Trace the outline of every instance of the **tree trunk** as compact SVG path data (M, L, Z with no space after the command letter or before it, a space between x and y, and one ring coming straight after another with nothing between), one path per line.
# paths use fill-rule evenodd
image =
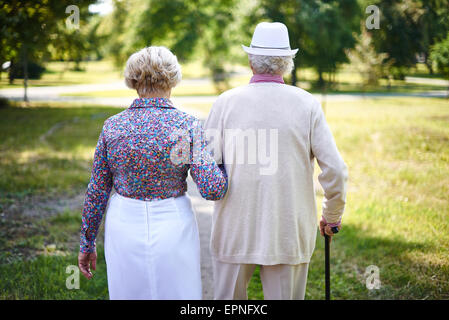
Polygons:
M434 73L433 69L432 62L429 58L427 53L425 53L425 60L424 62L430 74L433 75Z
M322 89L324 88L325 82L324 77L323 79L323 74L322 70L318 69L319 78L318 83L319 87Z
M9 68L8 73L9 83L10 85L13 84L14 80L13 69L14 62L15 61L11 60L11 64Z
M297 67L298 66L294 65L291 73L291 84L292 86L296 86L297 82L297 77L296 73L297 71Z
M23 60L24 68L24 101L26 102L30 101L28 99L27 93L28 79L28 63L27 52L25 48L24 50Z

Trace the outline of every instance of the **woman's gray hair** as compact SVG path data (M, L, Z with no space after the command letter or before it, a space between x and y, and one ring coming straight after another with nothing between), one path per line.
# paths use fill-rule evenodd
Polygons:
M248 54L249 60L251 65L253 69L256 74L278 74L282 75L286 73L290 73L292 70L294 65L293 58L295 56L272 56L258 55Z
M181 81L182 75L180 66L175 55L168 49L161 46L149 46L131 55L127 61L124 73L126 85L132 89L136 89L139 95L143 95L154 92L164 92L176 86Z

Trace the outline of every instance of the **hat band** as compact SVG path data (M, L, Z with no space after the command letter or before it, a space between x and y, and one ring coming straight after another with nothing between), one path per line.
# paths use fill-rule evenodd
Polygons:
M278 49L285 50L291 50L290 47L281 47L277 48L273 47L268 47L256 46L251 44L250 47L253 48L269 49L280 50Z

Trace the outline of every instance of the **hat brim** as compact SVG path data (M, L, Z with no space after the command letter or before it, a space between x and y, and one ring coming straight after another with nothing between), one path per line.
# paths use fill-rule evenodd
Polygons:
M242 45L243 50L247 53L250 54L256 55L275 56L290 56L295 55L298 51L298 49L289 50L287 49L271 49L257 48L249 47Z

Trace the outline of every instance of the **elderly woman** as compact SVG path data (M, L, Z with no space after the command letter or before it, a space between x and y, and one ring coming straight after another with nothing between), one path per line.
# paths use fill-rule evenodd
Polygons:
M86 194L82 218L79 264L82 273L88 278L92 277L90 266L95 270L97 257L95 239L113 186L116 192L110 198L105 224L105 250L109 295L111 299L201 299L200 246L197 225L191 203L186 193L187 189L186 179L189 170L202 196L210 201L223 198L227 188L227 180L224 172L220 169L207 151L201 124L193 117L177 109L170 100L171 89L181 81L181 70L176 57L165 47L147 47L130 56L124 73L127 86L136 90L139 96L126 110L109 118L105 122L96 147L91 178Z
M286 26L281 23L260 23L255 30L250 47L242 47L248 54L250 66L254 74L249 84L231 90L221 95L214 105L206 123L207 132L215 132L219 142L215 144L216 161L224 161L229 180L229 188L225 197L215 203L211 248L213 256L215 299L247 299L246 287L256 267L260 264L260 273L265 299L304 299L309 260L313 253L316 237L317 223L313 174L315 157L322 170L319 179L324 191L323 216L320 229L329 235L333 235L331 228L339 225L345 204L346 182L346 166L339 153L318 101L309 93L299 88L284 84L283 75L291 71L296 50L291 50ZM237 160L244 158L239 152L237 141L243 141L248 137L254 144L257 136L257 146L252 146L252 159L257 154L257 161L242 163ZM230 129L243 129L241 139L227 139Z

